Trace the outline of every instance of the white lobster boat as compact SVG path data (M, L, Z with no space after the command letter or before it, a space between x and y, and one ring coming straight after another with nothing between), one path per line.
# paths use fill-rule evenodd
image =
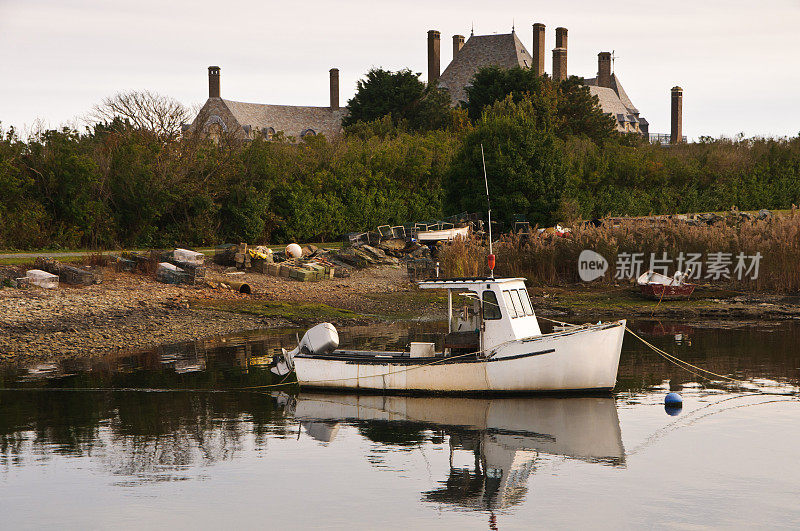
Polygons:
M418 282L421 289L446 289L448 294L448 329L441 351L435 352L434 343L411 343L409 350L402 352L366 351L339 349L338 334L332 324L322 323L309 330L295 350L283 354L272 371L283 376L294 369L299 384L303 387L394 393L414 392L427 393L511 393L609 391L615 386L626 321L570 326L553 333L542 334L524 283L524 278L477 278L438 279ZM461 305L454 316L454 291Z

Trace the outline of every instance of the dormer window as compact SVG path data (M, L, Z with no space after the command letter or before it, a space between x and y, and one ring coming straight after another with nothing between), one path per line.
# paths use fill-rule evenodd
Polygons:
M310 128L305 130L300 134L301 138L305 138L307 136L314 136L317 134L316 133L312 128L311 130Z
M262 133L265 140L269 141L272 140L276 132L274 128L272 127L268 127L263 129L262 128Z

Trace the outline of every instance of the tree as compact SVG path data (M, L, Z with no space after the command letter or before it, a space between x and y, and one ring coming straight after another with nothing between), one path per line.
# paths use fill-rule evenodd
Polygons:
M591 94L583 79L575 76L571 77L560 83L557 110L558 121L557 126L557 134L562 138L585 135L600 145L606 140L615 136L615 119L600 108L598 98Z
M149 91L131 91L118 93L113 96L103 99L101 103L94 106L86 119L91 122L104 122L113 123L116 118L126 121L135 128L150 132L163 140L174 140L180 136L182 124L190 122L193 117L191 110L173 98Z
M405 122L411 129L422 130L440 129L448 125L451 110L448 95L434 87L428 88L419 79L419 73L415 74L408 69L393 72L375 67L368 72L365 79L358 81L355 96L348 101L348 114L342 122L345 127L361 122L373 122L389 115L395 125Z
M518 67L507 69L496 67L486 67L479 70L473 78L471 85L466 88L468 100L465 104L471 119L478 120L485 109L497 102L509 97L515 102L519 102L523 99L529 99L536 110L537 126L546 128L552 126L556 134L563 139L572 136L586 135L599 144L615 135L614 119L600 108L597 97L591 95L582 78L573 76L559 83L546 76L539 76L532 70Z
M517 67L508 69L494 66L480 68L474 76L470 85L466 87L467 100L464 104L468 110L469 117L474 121L480 119L484 109L509 96L516 102L532 95L538 95L546 99L555 99L555 92L549 79L538 75L533 70Z
M494 218L510 225L516 214L523 214L533 223L550 225L554 220L553 216L558 208L567 173L567 168L561 142L550 128L539 127L540 117L533 101L529 96L516 103L511 95L485 110L474 130L466 135L461 148L454 158L447 181L447 203L454 212L484 212L486 208L481 150L483 144Z

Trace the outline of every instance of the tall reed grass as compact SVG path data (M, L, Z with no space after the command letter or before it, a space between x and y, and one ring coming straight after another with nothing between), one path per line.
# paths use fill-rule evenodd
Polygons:
M630 219L612 223L608 220L600 226L577 225L568 237L506 235L493 245L497 258L496 275L526 277L531 285L567 285L581 282L578 272L578 258L582 250L594 250L609 261L609 269L603 277L593 282L606 285L621 282L629 282L630 278L617 278L617 258L625 253L643 253L641 272L650 269L651 252L657 258L666 257L673 260L666 273L672 275L676 270L681 252L685 257L692 253L701 253L703 266L694 272L692 282L748 291L771 291L783 293L800 291L800 212L794 211L765 220L694 226L679 220ZM441 257L443 272L449 276L481 276L488 272L486 265L487 245L477 238L454 242L442 250ZM730 278L710 276L707 265L712 253L725 253L731 262L728 268ZM746 258L744 264L751 267L753 256L760 252L757 277L752 270L738 279L736 273L737 257L742 252Z

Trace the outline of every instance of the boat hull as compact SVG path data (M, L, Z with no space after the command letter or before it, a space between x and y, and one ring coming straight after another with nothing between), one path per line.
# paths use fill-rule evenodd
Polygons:
M421 231L417 233L417 240L421 242L449 241L459 238L467 238L469 234L469 227L458 227L454 228L429 231Z
M677 285L649 284L640 286L641 295L653 300L673 300L688 299L695 289L695 285L691 284Z
M306 387L391 393L406 392L433 393L513 393L610 391L615 385L625 325L623 320L618 322L570 328L562 332L507 342L487 352L485 356L470 356L441 358L413 358L394 356L348 356L335 352L331 355L297 355L294 360L296 375L301 386Z

